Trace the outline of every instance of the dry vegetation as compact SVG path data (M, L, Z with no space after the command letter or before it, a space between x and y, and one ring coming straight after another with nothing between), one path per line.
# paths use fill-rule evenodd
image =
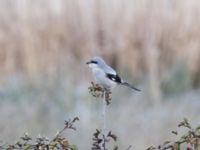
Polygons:
M169 133L184 116L191 119L193 124L197 124L199 120L199 112L200 60L200 2L195 0L118 0L33 0L0 0L0 102L0 139L14 140L27 130L35 134L40 133L51 135L60 127L60 122L66 118L66 114L80 117L84 120L78 128L80 129L78 142L81 149L88 149L88 143L94 127L89 126L96 117L98 122L99 107L96 102L89 100L87 86L90 80L86 70L85 61L93 55L101 55L129 81L139 84L143 92L139 94L132 93L125 89L116 89L113 93L113 102L108 113L112 119L109 125L119 137L119 148L131 144L135 149L139 150L153 144L157 145L168 137ZM77 141L75 134L71 139ZM84 143L79 142L81 138L85 140Z
M199 7L200 3L196 0L189 1L185 0L181 1L164 1L154 0L150 2L147 0L142 1L138 0L131 1L113 0L108 1L104 0L100 1L62 0L50 0L20 1L2 0L0 13L1 17L0 31L1 63L1 76L9 75L15 72L22 72L29 76L36 76L41 73L51 71L53 68L58 69L62 66L68 66L68 63L73 64L75 60L78 60L77 64L84 60L92 55L100 54L108 58L115 67L119 67L119 65L126 66L133 72L136 77L144 73L157 74L158 78L164 78L166 73L172 66L178 63L182 63L189 68L192 80L196 80L195 85L199 79L199 59L200 61L199 28L200 21L199 14Z
M49 0L21 1L1 0L0 23L0 39L1 57L0 59L2 80L16 72L22 73L29 77L34 78L50 76L51 77L58 73L62 74L68 68L75 63L77 65L83 62L92 55L103 55L116 68L124 68L122 71L132 70L130 72L137 79L149 78L148 83L151 95L155 101L159 101L161 95L160 86L171 78L170 73L177 69L176 66L181 64L186 70L189 76L190 85L195 88L199 86L200 68L199 70L200 54L199 27L200 21L199 14L199 7L200 3L196 0L188 2L187 0L179 1L164 1L154 0L150 2L147 0L142 1L138 0L131 1L113 0L108 1L104 0L100 1L65 0Z

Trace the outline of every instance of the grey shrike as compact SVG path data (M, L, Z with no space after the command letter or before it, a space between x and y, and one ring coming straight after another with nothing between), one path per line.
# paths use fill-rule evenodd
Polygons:
M103 88L108 89L113 88L117 85L123 85L128 87L134 90L139 91L141 90L136 88L135 87L121 79L119 75L117 74L115 70L105 63L105 61L100 57L96 56L86 63L87 64L88 64L91 69L94 76L97 84L101 86Z

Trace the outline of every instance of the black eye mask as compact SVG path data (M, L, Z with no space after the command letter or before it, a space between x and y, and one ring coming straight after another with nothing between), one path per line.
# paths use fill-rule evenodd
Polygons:
M90 63L93 64L98 64L97 61L91 60Z

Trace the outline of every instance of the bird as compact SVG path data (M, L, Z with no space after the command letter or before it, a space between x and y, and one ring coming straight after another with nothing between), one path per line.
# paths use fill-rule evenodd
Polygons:
M117 86L118 85L122 85L130 88L136 91L141 91L141 90L135 87L122 79L119 75L113 68L106 64L106 63L100 56L96 56L94 57L85 63L89 65L89 68L91 68L93 75L97 84L104 89L111 89Z

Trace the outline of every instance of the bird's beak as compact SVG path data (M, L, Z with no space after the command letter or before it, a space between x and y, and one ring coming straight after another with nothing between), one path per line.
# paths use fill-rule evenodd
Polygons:
M91 62L92 61L87 61L86 64L90 64Z

